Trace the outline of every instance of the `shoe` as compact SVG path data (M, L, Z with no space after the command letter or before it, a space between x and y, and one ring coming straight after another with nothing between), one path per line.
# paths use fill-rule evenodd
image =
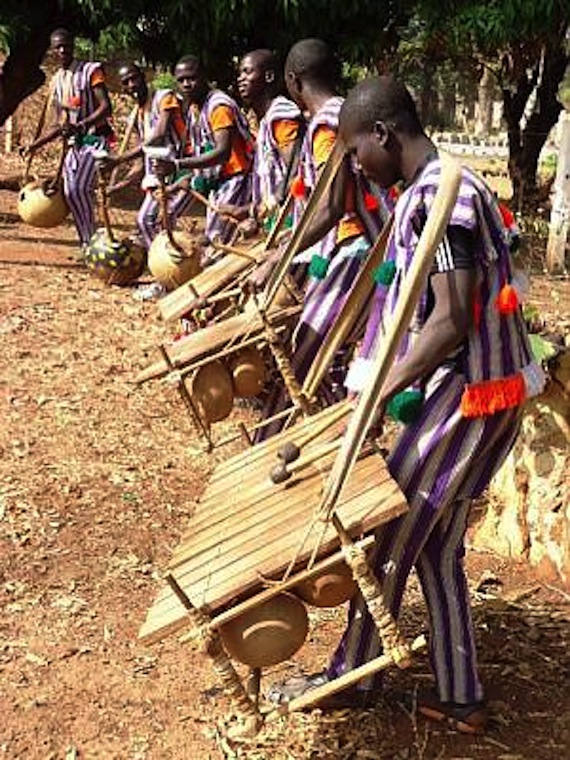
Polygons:
M485 733L488 722L488 713L486 705L483 701L462 704L458 703L441 701L432 690L421 690L417 692L405 692L395 696L395 700L410 713L416 712L424 717L438 722L445 723L459 732L464 734L479 735Z
M294 677L282 683L273 685L265 697L275 705L286 704L314 689L333 681L326 672L322 671L310 675ZM321 700L307 708L307 710L318 709L325 711L347 709L365 709L373 706L382 697L381 692L374 690L364 690L353 687L348 688L325 697Z

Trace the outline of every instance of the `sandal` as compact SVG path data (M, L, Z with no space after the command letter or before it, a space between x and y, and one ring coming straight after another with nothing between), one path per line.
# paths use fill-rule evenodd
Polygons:
M463 734L479 735L485 733L488 721L488 713L485 703L481 701L463 704L451 702L442 702L433 691L420 690L419 692L405 692L396 699L410 713L416 712L429 719L439 722L445 722L452 728Z

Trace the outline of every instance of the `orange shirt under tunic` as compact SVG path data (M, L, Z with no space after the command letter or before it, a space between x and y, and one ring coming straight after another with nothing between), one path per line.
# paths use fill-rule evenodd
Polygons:
M362 223L356 212L356 183L352 176L349 185L347 189L345 201L345 215L338 224L337 243L340 243L353 237L364 234L364 228ZM334 147L337 136L335 132L329 127L323 125L318 127L314 134L312 150L316 166L319 168L325 164Z
M222 129L234 128L231 138L231 151L229 159L222 167L222 176L226 177L230 177L236 174L249 172L251 164L251 157L246 142L240 133L237 127L234 114L230 106L220 105L213 110L210 117L210 122L213 132Z

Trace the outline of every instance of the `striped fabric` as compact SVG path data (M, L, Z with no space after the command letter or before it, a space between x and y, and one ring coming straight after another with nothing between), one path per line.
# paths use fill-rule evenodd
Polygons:
M417 568L428 609L430 624L430 658L440 700L462 703L474 702L482 699L482 687L478 676L468 590L463 566L464 538L471 499L481 493L510 450L519 429L521 410L514 408L492 416L469 420L463 417L459 407L465 379L447 367L434 374L426 388L425 403L421 419L406 427L398 439L388 461L389 470L405 492L410 512L385 526L379 533L372 567L381 584L386 602L394 615L398 615L407 578L413 567ZM329 666L329 676L336 677L379 655L381 650L375 627L360 596L351 603L348 625ZM379 680L362 682L360 688L379 687Z
M236 127L245 144L253 149L253 139L246 121L237 104L233 99L221 90L214 89L209 92L201 109L190 106L186 115L188 130L195 155L202 155L212 150L215 145L215 137L211 122L211 114L218 106L228 106L234 114ZM227 204L242 206L251 201L251 172L241 173L226 178L222 177L223 165L196 170L193 170L193 174L203 177L210 181L217 180L217 188L210 191L209 198L214 207ZM205 233L210 241L217 238L224 242L229 241L235 229L235 224L221 217L208 207L207 213Z
M155 130L161 115L161 103L166 96L175 94L172 90L164 88L148 94L147 102L139 108L137 118L137 131L142 144L151 144L155 136ZM163 141L163 146L171 148L173 158L179 157L183 155L185 147L184 139L180 136L172 123L172 119ZM152 169L151 161L145 154L144 161L145 175L143 181L143 188L147 185L156 187L157 183L156 176Z
M65 156L62 170L64 194L72 214L81 244L87 244L95 230L94 199L94 188L96 168L93 152L106 146L106 138L96 132L111 131L106 123L90 130L93 134L89 144L83 144L80 139L73 140ZM90 115L98 106L90 81L94 72L101 67L101 63L76 61L73 69L58 69L52 81L55 107L60 119L66 114L70 124L76 124Z
M275 138L274 128L277 123L284 120L301 122L302 115L298 107L290 100L282 96L277 96L271 103L265 115L260 121L256 144L254 159L252 193L252 201L257 206L262 203L269 209L275 208L279 201L278 194L282 190L283 184L287 175L288 167Z
M467 383L506 377L532 364L532 355L520 308L508 316L500 314L496 307L497 296L502 287L514 278L509 252L508 237L495 198L483 181L467 168L463 168L459 195L450 220L450 226L464 227L474 235L474 253L478 274L478 292L477 299L480 309L479 318L468 333L464 370ZM392 314L399 296L401 283L413 257L413 253L437 190L441 170L440 161L434 160L427 165L416 182L403 193L396 207L394 229L385 259L395 261L396 275L389 288L381 285L377 287L362 349L362 357L370 357L382 332L382 313ZM424 291L410 327L399 348L399 357L405 355L424 321L428 291ZM439 271L448 271L453 265L449 251L445 251L445 241L437 254L436 261Z
M424 382L424 401L420 417L401 432L388 459L389 470L406 495L410 511L379 531L373 569L381 582L387 604L397 617L407 577L414 565L418 571L429 614L431 631L430 658L440 700L467 703L481 700L483 692L477 669L467 584L463 567L464 539L470 502L482 493L512 447L519 429L522 410L516 406L493 414L469 418L462 414L461 403L467 382L506 375L531 363L528 340L520 313L500 315L494 303L501 286L512 276L505 234L494 198L482 181L466 168L449 225L463 227L472 232L481 314L478 327L475 323L459 356L445 362ZM395 222L386 257L396 264L396 275L390 286L378 286L366 334L363 356L369 361L381 337L383 313L392 314L400 293L402 279L409 266L438 185L441 163L434 159L402 195L395 209ZM348 625L330 665L330 676L338 676L381 653L374 625L360 597L351 606ZM399 348L399 359L407 353L426 319L427 293L423 294L408 333ZM455 266L445 241L436 254L436 270L446 272ZM371 682L360 684L369 689Z
M339 115L343 100L340 96L335 96L327 100L324 104L312 117L308 125L301 148L299 167L299 175L302 179L307 193L311 192L316 185L317 177L317 168L315 164L313 152L313 145L315 134L318 128L322 126L328 127L336 133L338 129ZM336 246L337 234L337 227L335 226L315 245L297 255L294 263L308 263L314 254L329 260ZM296 201L294 209L294 222L297 224L303 212L305 204L303 201Z

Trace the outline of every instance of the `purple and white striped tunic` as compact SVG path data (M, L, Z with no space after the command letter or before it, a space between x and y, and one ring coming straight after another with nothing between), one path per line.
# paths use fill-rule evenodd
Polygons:
M231 109L234 119L234 124L248 151L253 151L254 142L245 118L235 101L221 90L214 89L209 92L203 105L199 110L191 105L187 112L187 126L195 155L202 155L214 149L215 145L215 137L211 119L214 110L222 105ZM220 165L193 170L195 174L210 180L218 180L219 186L210 192L210 200L214 207L226 205L244 206L251 201L251 164L247 171L224 177L223 173L224 165ZM209 207L207 211L205 234L211 240L218 237L225 243L229 240L236 225L229 220L221 217Z
M257 136L253 170L252 201L257 206L263 203L267 208L272 209L280 202L278 195L282 188L288 171L288 166L276 141L274 129L277 123L284 120L301 123L302 115L299 108L290 100L282 96L277 96L271 103L266 113L260 122Z

